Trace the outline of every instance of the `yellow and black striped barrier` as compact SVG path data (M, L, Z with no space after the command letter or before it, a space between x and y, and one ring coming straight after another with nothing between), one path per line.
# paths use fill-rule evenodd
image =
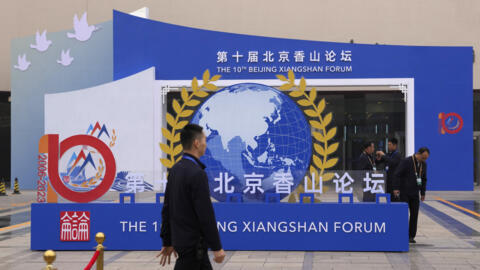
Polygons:
M15 178L14 183L14 192L11 194L21 194L20 192L18 178Z
M0 196L7 196L5 185L5 183L6 182L2 181L0 183Z

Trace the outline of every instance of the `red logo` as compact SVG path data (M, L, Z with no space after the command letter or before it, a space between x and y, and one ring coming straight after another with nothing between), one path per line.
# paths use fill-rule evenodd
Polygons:
M59 195L66 199L74 202L85 203L98 199L109 190L115 180L116 168L115 160L113 154L108 145L98 138L88 135L77 135L67 138L59 143L59 134L49 134L43 136L40 141L39 149L42 149L43 153L47 152L47 165L48 178L52 186ZM64 177L65 183L59 173L59 161L66 151L77 146L88 146L94 148L99 155L101 155L105 163L105 173L101 182L92 189L85 192L70 189L64 184L72 181L69 177Z
M60 241L90 241L90 211L61 211L60 214Z
M63 177L63 181L67 183L71 182L70 181L70 176L67 175Z
M457 113L452 112L450 113L439 113L438 117L439 119L439 130L441 134L445 134L446 133L451 134L455 134L459 132L463 127L463 118Z

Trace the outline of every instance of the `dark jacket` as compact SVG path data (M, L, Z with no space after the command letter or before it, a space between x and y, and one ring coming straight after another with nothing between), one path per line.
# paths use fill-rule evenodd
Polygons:
M427 173L427 165L425 162L421 162L421 168L422 168L420 176L422 180L421 186L418 186L417 184L414 166L414 160L417 162L414 156L409 156L401 161L395 171L394 175L393 190L400 190L400 194L412 196L418 196L419 191L422 196L424 196L426 191ZM419 173L419 166L416 165L417 173Z
M362 152L359 157L356 164L355 169L358 170L362 170L369 171L373 170L373 168L372 164L375 164L375 159L368 155L364 152Z
M183 160L181 160L170 169L165 194L165 198L162 213L162 220L161 237L163 241L163 246L186 247L192 247L199 244L201 237L213 251L222 249L213 207L211 202L208 182L208 178L204 170L205 166L201 161L189 154L184 154ZM184 157L186 156L193 158L196 162Z
M390 190L392 189L394 178L395 171L402 159L401 155L399 152L395 151L394 152L386 154L381 158L379 162L385 163L385 168L389 167L388 168L387 173L387 189Z

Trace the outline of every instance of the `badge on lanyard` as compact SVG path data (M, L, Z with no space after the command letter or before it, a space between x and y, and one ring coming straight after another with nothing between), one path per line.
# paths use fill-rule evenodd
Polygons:
M418 176L416 173L416 177L417 185L420 186L422 185L422 179L419 177Z
M376 171L376 166L374 161L372 161L372 160L369 155L368 155L364 153L367 157L372 167L372 170L375 171Z
M412 154L412 159L415 173L417 185L420 186L422 185L422 180L418 173L417 174L416 162L413 155ZM422 166L420 162L419 161L420 165L419 163L420 176L422 173Z

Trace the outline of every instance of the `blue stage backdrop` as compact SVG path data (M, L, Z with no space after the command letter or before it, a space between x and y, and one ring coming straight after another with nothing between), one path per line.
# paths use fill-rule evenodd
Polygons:
M408 208L406 203L334 203L310 204L291 204L277 203L265 204L243 203L214 203L220 235L224 249L229 250L324 250L347 251L408 251ZM114 204L32 204L31 250L92 250L95 245L95 233L104 232L106 236L105 247L109 250L160 250L162 246L160 235L162 203Z
M431 150L428 173L428 190L473 190L473 170L472 135L473 120L472 99L472 47L432 47L410 46L370 45L310 41L263 37L217 32L183 27L140 18L114 11L113 33L114 37L114 79L117 80L134 74L154 66L157 80L191 80L194 76L201 77L202 72L208 68L213 74L221 74L223 80L275 79L275 74L287 74L287 67L293 68L297 77L321 79L396 78L413 78L415 91L415 147L428 146ZM439 129L439 114L452 112L463 118L463 126L460 131L454 134L440 134ZM257 59L249 53L257 51Z

